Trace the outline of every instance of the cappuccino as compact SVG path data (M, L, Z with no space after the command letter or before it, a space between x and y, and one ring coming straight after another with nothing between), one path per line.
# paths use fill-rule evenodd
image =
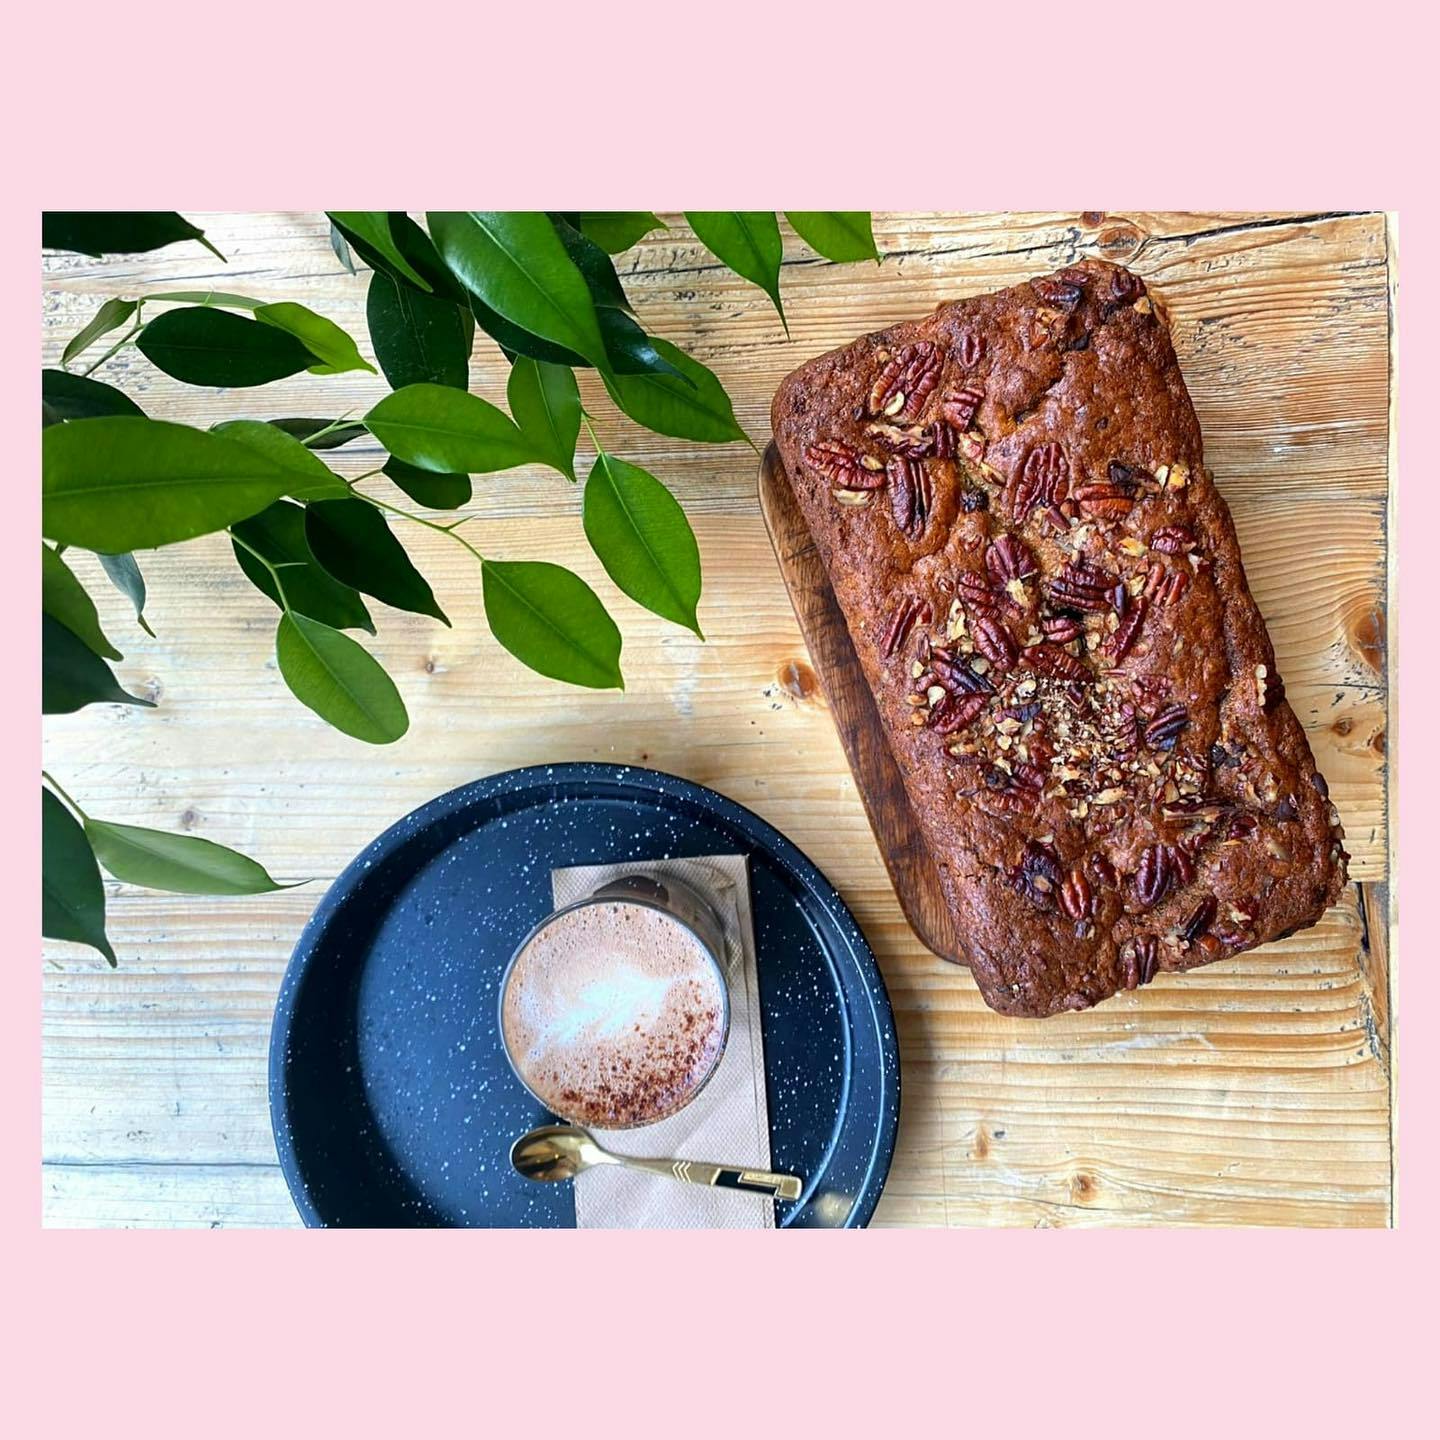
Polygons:
M728 1014L724 982L711 952L690 928L665 910L623 900L585 902L557 913L531 936L512 961L501 1000L502 1039L519 1079L553 1112L574 1122L601 1128L627 1128L665 1118L686 1104L710 1077L724 1047Z

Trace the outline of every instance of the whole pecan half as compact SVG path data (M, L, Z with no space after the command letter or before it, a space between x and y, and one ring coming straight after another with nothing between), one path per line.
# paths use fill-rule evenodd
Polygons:
M1031 289L1048 304L1070 309L1077 305L1083 297L1083 286L1075 280L1063 278L1059 275L1038 278L1031 281Z
M874 383L869 396L869 409L872 414L883 414L893 419L912 421L918 417L928 397L938 383L943 359L936 345L929 341L920 341L905 346L891 357Z
M957 582L957 596L969 611L991 614L998 613L1002 596L977 572L968 571L961 574Z
M1023 521L1037 505L1044 508L1056 505L1067 496L1070 471L1069 461L1063 448L1057 441L1032 448L1021 465L1015 480L1012 511L1017 520Z
M895 455L887 462L886 473L889 482L892 512L896 525L908 538L917 539L924 535L932 502L932 485L928 470L921 461L904 455Z
M1062 866L1056 853L1048 846L1032 840L1026 842L1020 865L1012 874L1012 885L1040 909L1052 909L1063 881Z
M984 396L982 391L972 386L967 386L947 393L941 403L941 415L946 422L962 433L970 429Z
M1116 575L1082 561L1067 561L1049 587L1049 598L1055 606L1083 611L1100 612L1111 608L1113 589L1116 583Z
M942 735L950 734L973 723L986 708L988 697L983 694L958 695L948 691L931 710L927 723Z
M1152 750L1169 750L1173 748L1180 734L1188 727L1189 721L1188 711L1184 705L1177 702L1167 705L1153 715L1146 726L1144 734L1146 743Z
M1174 604L1185 592L1189 583L1189 574L1182 570L1167 570L1158 560L1147 574L1145 593L1155 604L1164 607Z
M1143 625L1148 607L1147 598L1141 597L1136 599L1128 613L1123 615L1117 628L1106 643L1106 652L1111 661L1117 663L1124 659L1135 642Z
M1014 535L1007 533L996 538L987 548L985 555L986 569L997 585L1005 585L1009 580L1023 579L1038 573L1038 566L1032 551L1024 542Z
M977 673L951 649L936 646L931 649L930 667L939 682L948 690L955 693L990 695L994 693L995 686L987 677Z
M1078 921L1091 916L1094 899L1091 887L1081 868L1073 867L1066 876L1059 891L1059 906L1070 919Z
M953 459L957 452L955 429L943 419L931 422L927 433L930 443L930 450L937 459Z
M1013 668L1018 657L1015 642L1002 622L993 615L978 612L972 617L971 628L976 648L1000 674L1004 674Z
M1208 930L1215 918L1217 910L1217 899L1211 895L1203 898L1180 926L1181 939L1192 943Z
M962 367L973 368L984 356L986 345L984 337L973 332L966 331L959 336L955 349L955 353Z
M1151 982L1158 970L1158 942L1154 936L1137 936L1123 947L1121 953L1122 973L1125 989L1131 990Z
M863 465L859 454L848 446L836 440L822 440L811 443L804 452L805 461L838 488L850 490L873 490L881 488L885 482L884 470L873 470Z
M1156 906L1174 889L1186 884L1193 877L1193 865L1188 855L1177 846L1165 843L1149 845L1142 854L1134 879L1135 893L1141 904L1148 908Z
M1041 629L1046 639L1054 644L1063 645L1075 640L1083 633L1083 625L1079 619L1069 614L1048 615L1041 619Z
M1111 275L1110 291L1114 299L1122 303L1132 302L1144 291L1144 285L1140 278L1125 268L1117 268Z
M1058 680L1080 684L1093 680L1092 673L1085 663L1056 644L1048 641L1042 641L1025 649L1024 660L1036 672Z
M887 658L893 656L916 624L928 625L934 616L930 600L917 597L910 597L901 601L896 608L881 644L882 654Z
M1101 518L1117 519L1127 515L1134 506L1138 491L1133 482L1118 483L1108 480L1086 481L1072 491L1073 498L1087 514Z
M1183 526L1171 525L1159 528L1150 535L1149 545L1151 549L1163 554L1171 555L1183 553L1194 548L1196 541L1191 532Z

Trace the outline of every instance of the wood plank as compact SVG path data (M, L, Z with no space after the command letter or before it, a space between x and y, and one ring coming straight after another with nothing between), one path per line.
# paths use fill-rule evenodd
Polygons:
M1386 791L1394 642L1385 510L1391 475L1390 297L1395 278L1383 215L879 215L880 267L823 264L786 231L785 295L794 335L787 343L765 297L718 266L682 227L647 240L622 260L640 317L719 372L750 435L763 442L774 385L796 364L859 333L1096 252L1130 262L1163 289L1213 469L1235 513L1252 586L1272 629L1287 685L1346 824L1356 886L1316 930L1081 1015L1033 1025L992 1015L967 976L924 952L901 917L789 606L754 500L755 454L651 436L617 417L600 391L583 382L606 445L662 475L694 517L706 568L705 645L620 600L582 545L578 490L534 467L478 481L469 529L497 554L570 562L613 602L625 634L626 694L584 694L531 677L487 636L472 562L444 538L416 530L405 542L456 622L453 630L376 607L382 631L374 646L408 698L413 730L399 746L371 751L325 728L290 698L273 667L274 610L239 575L222 540L206 539L144 557L158 640L144 638L86 556L75 557L126 657L119 672L160 699L155 713L97 709L46 721L45 760L101 816L191 830L257 854L282 878L318 878L301 890L241 900L165 896L109 885L118 974L71 945L45 946L45 1213L50 1224L292 1224L266 1116L265 1059L271 1008L290 946L328 879L377 831L428 797L480 774L546 759L599 758L657 765L717 787L781 827L838 883L876 949L896 1007L905 1077L899 1148L876 1224L1384 1224L1389 1219L1393 988ZM48 364L104 297L205 283L313 305L364 339L364 283L337 268L316 213L201 216L230 264L184 245L139 258L47 258L42 346ZM364 411L385 389L367 376L307 377L225 395L178 385L133 355L104 370L155 414L203 425L221 418ZM502 402L506 366L482 340L471 388ZM349 475L370 467L377 452L358 445L330 456Z

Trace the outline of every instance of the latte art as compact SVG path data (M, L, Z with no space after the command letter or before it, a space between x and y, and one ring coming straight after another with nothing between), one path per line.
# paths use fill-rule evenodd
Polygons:
M604 1128L622 1128L655 1121L676 1111L698 1091L716 1065L725 1040L726 1008L722 981L708 950L690 929L663 910L624 901L601 901L562 911L538 931L518 953L509 974L501 1006L503 1041L520 1078L554 1112L579 1123Z

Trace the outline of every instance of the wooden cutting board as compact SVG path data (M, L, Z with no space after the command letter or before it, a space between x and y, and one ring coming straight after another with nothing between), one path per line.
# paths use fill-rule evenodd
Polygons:
M905 917L921 941L940 958L963 965L949 910L943 897L934 863L916 822L876 706L819 553L796 499L776 445L771 441L761 459L758 487L761 509L794 611L823 689L870 824Z

